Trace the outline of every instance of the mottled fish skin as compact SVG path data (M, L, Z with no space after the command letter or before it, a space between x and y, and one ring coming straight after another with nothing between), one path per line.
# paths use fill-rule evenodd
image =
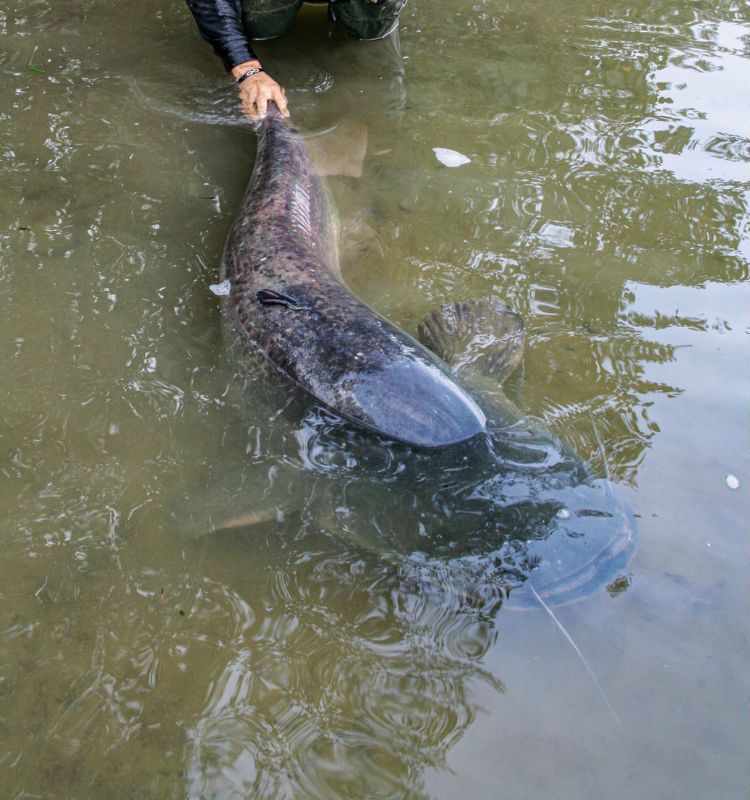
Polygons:
M258 147L254 170L242 205L229 234L223 257L221 278L231 281L226 308L247 346L259 349L272 364L315 398L348 419L385 436L420 447L440 447L471 438L484 430L486 419L474 400L452 377L443 363L424 347L356 298L340 280L335 225L326 193L313 168L305 142L273 106L257 127ZM274 294L293 299L293 303L267 302Z

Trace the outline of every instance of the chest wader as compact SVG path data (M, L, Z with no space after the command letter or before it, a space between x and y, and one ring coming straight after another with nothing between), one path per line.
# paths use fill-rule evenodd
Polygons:
M398 26L398 17L407 0L381 0L375 3L370 0L329 0L329 17L350 36L362 40L381 39L390 34ZM288 31L295 16L304 0L242 0L244 27L249 39L254 40L270 39L280 36Z
M349 35L354 38L365 41L385 38L396 29L400 12L406 4L406 0L380 0L374 3L369 0L329 0L329 17Z

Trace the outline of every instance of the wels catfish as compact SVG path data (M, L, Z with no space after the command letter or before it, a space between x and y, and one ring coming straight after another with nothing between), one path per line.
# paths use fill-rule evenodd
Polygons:
M318 527L393 563L406 584L494 603L497 598L514 607L564 604L609 585L629 561L636 543L632 514L618 502L610 486L548 431L513 407L500 388L522 358L524 329L521 318L495 297L452 303L435 310L417 327L418 342L357 299L342 282L338 259L336 219L303 140L273 106L257 127L258 151L249 187L225 245L220 291L239 352L257 352L316 399L349 420L392 439L419 446L414 452L398 455L399 468L375 502L371 468L348 468L346 485L312 469L303 479L295 468L285 480L279 473L257 504L248 503L244 467L236 474L222 473L180 504L175 516L186 539L200 544L206 535L271 525L282 529L287 514L311 515ZM472 439L486 430L484 441L470 441L459 450L421 451ZM315 450L336 452L339 444L316 439ZM462 385L464 381L482 400L490 421ZM356 466L358 448L347 451Z
M464 441L485 430L486 420L481 408L434 354L357 298L342 282L339 267L335 218L302 138L272 103L267 114L256 126L258 148L254 169L242 206L231 228L222 258L222 285L228 293L227 310L245 347L260 351L272 365L320 402L349 420L392 439L429 449Z

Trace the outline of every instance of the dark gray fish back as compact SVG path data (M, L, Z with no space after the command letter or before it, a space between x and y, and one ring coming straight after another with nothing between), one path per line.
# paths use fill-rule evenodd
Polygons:
M515 369L523 356L524 327L522 318L499 299L491 297L443 305L432 312L416 327L419 341L454 368L457 374L475 373L502 384Z
M258 148L252 176L243 204L229 233L222 263L222 279L229 279L231 287L226 306L247 346L258 350L279 370L318 401L348 419L392 439L420 447L442 447L469 439L485 430L486 418L474 400L446 370L445 365L410 337L357 299L338 277L335 214L311 160L306 143L273 108L258 127Z

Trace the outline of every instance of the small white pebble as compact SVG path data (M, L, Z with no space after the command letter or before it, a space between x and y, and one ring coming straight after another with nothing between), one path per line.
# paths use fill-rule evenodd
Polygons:
M557 511L556 516L560 519L567 519L570 517L570 513L568 509L566 508L561 508Z
M731 474L727 474L725 479L727 485L730 489L735 490L739 488L739 481L737 477Z
M470 163L471 159L457 151L446 148L434 147L433 150L437 159L444 165L448 167L456 167Z

